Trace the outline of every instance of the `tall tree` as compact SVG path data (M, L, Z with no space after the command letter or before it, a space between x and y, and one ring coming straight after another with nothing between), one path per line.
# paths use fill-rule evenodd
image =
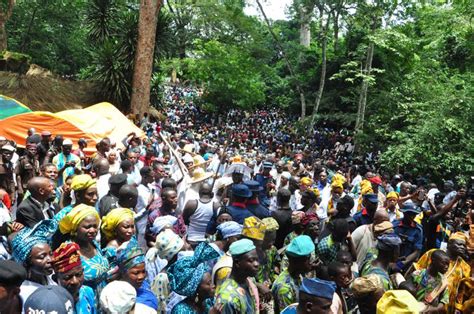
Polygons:
M321 44L321 68L319 84L318 90L315 101L313 109L312 119L312 123L314 123L315 118L318 112L322 97L324 89L326 77L327 55L328 34L329 26L331 22L332 16L332 10L330 6L326 6L325 1L317 1L316 6L319 11L319 18L320 30L319 37ZM326 21L323 19L326 18Z
M143 113L147 110L150 100L150 92L151 88L150 84L152 74L155 44L157 21L159 11L162 5L162 0L141 0L140 3L137 47L135 57L133 78L132 81L131 109L134 114Z
M311 0L296 0L294 3L296 7L299 24L300 28L299 32L300 36L300 43L303 47L308 48L310 47L311 39L311 20L313 15L313 11L314 5Z
M295 72L291 63L288 57L283 48L279 39L276 35L272 28L269 20L259 0L256 0L258 6L261 12L267 26L268 30L275 42L279 50L279 51L283 58L292 78L295 78ZM296 86L299 94L301 107L301 116L300 114L301 119L304 119L306 115L306 98L304 94L303 90L299 82L296 79Z
M6 29L5 27L7 22L11 16L12 15L14 6L15 6L16 0L8 0L6 1L2 0L0 3L0 52L6 50L7 50L7 34Z

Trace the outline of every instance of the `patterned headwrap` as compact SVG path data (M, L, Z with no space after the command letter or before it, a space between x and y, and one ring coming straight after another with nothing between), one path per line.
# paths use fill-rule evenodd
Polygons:
M19 263L24 264L28 259L30 255L31 251L33 247L39 244L50 244L50 240L52 236L56 231L58 227L57 222L53 219L47 219L49 220L44 220L35 225L33 228L26 227L19 231L12 241L12 254L15 261Z
M303 218L302 219L300 223L304 226L308 225L311 221L316 220L318 220L318 217L316 213L311 212L307 212Z
M150 229L150 230L153 234L157 234L161 232L164 228L168 227L172 227L178 222L178 218L174 216L170 215L166 215L164 216L160 216L158 217L154 220L153 225Z
M279 229L279 225L278 223L275 219L271 217L267 217L267 218L262 219L262 223L266 226L266 231L276 231Z
M161 259L165 259L169 261L182 249L184 245L184 241L175 233L171 229L166 229L157 234L155 245L147 251L146 255L147 259L151 262L155 261L155 260L158 255Z
M217 230L222 234L223 239L227 239L232 236L235 236L243 234L242 233L243 226L234 221L229 221L221 224L217 226Z
M351 286L351 290L356 298L362 298L367 296L372 295L379 291L383 290L383 284L379 276L374 274L372 274L362 277L355 278Z
M86 189L96 184L96 180L91 177L92 176L85 174L81 174L83 175L78 175L74 176L71 182L71 189L75 191L85 190Z
M73 242L68 243L64 242L53 253L53 266L56 273L66 273L72 269L81 265L81 261L79 251L79 245Z
M207 243L204 242L199 244L196 248L193 256L182 258L170 266L167 271L171 290L187 297L191 297L195 296L197 290L205 273L209 271L209 266L205 262L219 257L219 253Z
M117 250L117 263L121 272L125 272L129 270L129 269L138 265L145 262L145 255L143 251L139 246L137 242L135 237L132 237L132 239L122 244Z
M248 238L250 238L256 240L263 240L265 235L266 227L264 223L258 218L253 216L245 218L243 226L242 235Z
M96 217L97 221L100 222L100 218L96 209L93 207L84 204L80 204L75 207L65 216L60 220L59 225L60 232L63 234L75 233L79 225L86 217L91 216Z
M134 212L127 208L116 208L111 210L107 215L103 217L102 222L101 229L107 240L112 240L115 236L115 231L119 224L128 219L134 219Z
M459 240L465 242L463 243L467 243L469 239L463 232L455 232L454 234L453 232L449 238L449 240Z
M377 249L385 251L389 251L393 250L401 244L402 242L399 236L395 233L390 233L392 234L383 234L378 237L377 238L377 246L376 244Z
M293 211L291 215L291 218L292 224L300 224L303 219L305 215L306 214L302 211Z

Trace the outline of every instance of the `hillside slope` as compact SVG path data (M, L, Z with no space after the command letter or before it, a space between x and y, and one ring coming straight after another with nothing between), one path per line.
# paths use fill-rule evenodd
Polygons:
M100 102L105 101L93 83L82 81L70 81L55 77L49 73L40 72L34 73L20 74L0 71L0 94L16 99L29 107L34 111L45 111L56 112L69 109L80 109Z

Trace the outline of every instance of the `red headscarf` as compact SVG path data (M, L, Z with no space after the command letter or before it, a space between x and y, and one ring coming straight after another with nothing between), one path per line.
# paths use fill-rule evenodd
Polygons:
M53 254L53 266L56 272L65 273L76 267L81 265L81 261L79 253L79 246L75 243L72 242L68 243L62 243L60 247L55 250Z

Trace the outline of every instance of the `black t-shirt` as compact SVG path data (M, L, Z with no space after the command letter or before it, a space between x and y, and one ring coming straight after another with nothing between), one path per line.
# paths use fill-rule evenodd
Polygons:
M292 223L291 219L292 211L289 207L288 209L277 209L276 211L272 212L272 217L277 221L279 225L279 229L277 231L275 243L276 248L279 249L283 247L284 241L287 235L293 230Z

